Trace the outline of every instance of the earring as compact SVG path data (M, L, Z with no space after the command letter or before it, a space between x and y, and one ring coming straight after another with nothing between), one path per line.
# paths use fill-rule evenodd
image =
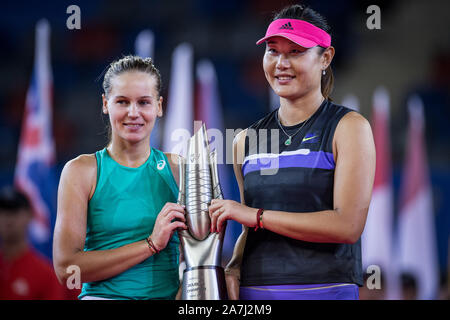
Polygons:
M323 70L322 73L322 75L325 75L326 74L326 70Z

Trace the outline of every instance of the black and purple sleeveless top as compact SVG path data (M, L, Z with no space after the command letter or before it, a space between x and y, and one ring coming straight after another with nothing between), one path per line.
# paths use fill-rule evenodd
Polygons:
M248 128L245 144L245 156L242 168L244 179L244 196L246 205L255 208L310 214L324 210L333 210L333 194L335 165L332 148L333 136L338 123L343 116L352 110L325 100L307 122L287 127L283 125L284 133L280 128L277 118L278 108ZM363 286L360 238L355 244L333 243L315 243L297 240L280 235L264 229L255 231L249 228L241 268L241 286L262 285L339 283L354 283ZM284 142L295 133L290 144Z

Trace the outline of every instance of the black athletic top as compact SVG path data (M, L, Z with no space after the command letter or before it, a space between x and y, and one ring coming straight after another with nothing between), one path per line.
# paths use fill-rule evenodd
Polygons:
M288 137L280 128L277 121L277 109L248 128L245 144L245 156L242 168L244 179L244 195L246 205L255 208L292 212L305 212L297 214L314 214L309 212L333 210L333 193L335 164L332 149L333 136L338 123L343 116L352 110L325 100L307 122L283 128L290 136L301 129L292 139L291 144L284 144ZM274 233L265 229L254 230L249 227L241 268L241 286L258 285L338 283L355 283L362 287L361 239L354 244L316 243L297 240Z

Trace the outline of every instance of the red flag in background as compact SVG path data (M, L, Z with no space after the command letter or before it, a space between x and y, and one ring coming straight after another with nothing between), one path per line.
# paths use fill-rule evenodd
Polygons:
M400 208L398 222L399 258L399 267L402 272L408 273L415 277L417 285L417 299L436 299L438 290L438 268L436 238L432 198L432 193L429 175L426 153L423 104L419 96L413 96L408 100L409 122L405 163L400 194Z
M373 98L373 105L372 126L376 150L376 170L371 202L367 219L362 239L362 250L363 266L365 270L372 265L379 266L384 280L382 291L384 289L384 298L390 299L394 299L398 298L395 283L395 276L392 263L393 257L393 244L392 240L393 232L393 194L392 181L390 132L389 128L390 118L390 100L389 95L385 88L378 88L375 92Z
M34 218L30 226L30 234L33 245L44 254L49 257L51 256L51 246L52 226L56 213L56 203L57 183L53 166L55 159L55 148L52 130L52 99L53 83L50 62L50 48L49 44L50 34L50 27L47 20L42 20L37 23L36 30L36 39L35 56L31 82L27 95L21 132L14 180L17 187L28 196L32 206Z

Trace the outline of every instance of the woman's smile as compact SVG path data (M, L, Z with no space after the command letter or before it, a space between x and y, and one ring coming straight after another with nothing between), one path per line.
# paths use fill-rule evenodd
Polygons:
M127 128L130 131L135 132L140 130L144 125L143 123L123 123L123 126Z
M277 80L278 84L282 85L286 85L290 84L292 80L296 78L296 76L287 74L277 74L279 75L275 75L275 79Z

